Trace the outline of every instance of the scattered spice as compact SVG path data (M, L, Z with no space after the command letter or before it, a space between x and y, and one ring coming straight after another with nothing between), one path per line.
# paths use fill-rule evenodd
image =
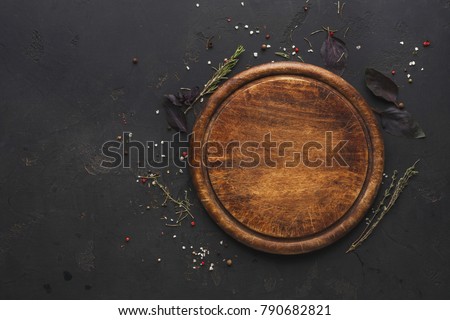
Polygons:
M266 34L265 37L265 39L269 39L270 38L270 34Z
M138 60L135 56L132 60L133 65L134 64L137 64L138 62Z
M190 223L192 227L195 227L196 226L196 222L195 221L191 221L191 223Z
M429 47L431 44L431 42L427 40L423 42L423 47Z
M266 44L262 44L261 46L261 50L265 51L267 49L267 45Z
M211 49L213 48L213 44L212 39L215 37L213 36L211 37L209 37L206 42L206 49Z
M128 243L131 239L129 236L127 236L124 238L125 242L127 242Z
M233 262L231 259L227 259L226 262L227 266L230 266L228 267L232 266Z

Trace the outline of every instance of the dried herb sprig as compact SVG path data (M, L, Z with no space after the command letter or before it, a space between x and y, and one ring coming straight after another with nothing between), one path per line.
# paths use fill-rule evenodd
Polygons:
M415 167L419 160L417 160L412 166L407 169L402 177L396 183L397 175L397 171L395 170L392 176L390 184L385 191L383 197L376 208L371 218L367 221L367 225L359 237L354 241L346 252L347 253L353 251L357 248L369 237L380 222L393 206L401 193L407 185L410 178L419 173L418 172Z
M227 76L232 70L235 66L239 60L238 58L246 49L241 45L239 45L234 53L227 61L222 64L219 64L218 68L213 68L215 71L210 80L205 84L203 89L196 98L191 104L184 112L186 114L190 111L197 102L203 97L212 93L217 89L220 82L224 80L228 79Z
M166 226L181 226L182 221L189 216L193 219L195 219L191 212L190 208L193 204L189 201L187 191L185 191L185 195L183 199L178 198L174 198L170 192L167 186L165 186L157 179L161 176L155 173L151 173L148 175L142 176L138 176L139 179L143 179L152 180L151 184L158 187L164 194L165 198L161 206L165 207L169 202L173 203L176 208L180 208L176 211L177 219L175 224L166 224Z

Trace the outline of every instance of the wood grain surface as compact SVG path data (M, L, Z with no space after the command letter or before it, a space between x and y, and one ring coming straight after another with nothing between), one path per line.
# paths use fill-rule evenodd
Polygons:
M280 62L258 66L241 73L224 83L211 97L196 122L190 142L191 172L199 197L207 211L220 227L237 240L256 249L277 254L295 254L308 252L327 246L342 237L360 221L373 202L382 178L384 155L383 141L372 111L355 89L341 78L319 67L296 62Z

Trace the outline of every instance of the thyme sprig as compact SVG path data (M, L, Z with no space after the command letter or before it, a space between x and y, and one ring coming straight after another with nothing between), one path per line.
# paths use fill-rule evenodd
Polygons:
M381 200L374 211L372 216L367 222L366 227L358 238L351 245L346 252L347 253L353 251L357 248L369 237L380 222L393 206L401 193L408 184L409 179L418 173L415 167L419 160L417 160L412 166L407 169L402 177L396 182L397 178L397 170L394 171L392 176L390 185L387 187Z
M218 68L213 68L215 71L209 81L205 84L203 89L196 98L191 104L184 112L186 115L200 99L207 95L211 94L215 91L222 80L228 79L227 75L231 72L239 60L238 58L245 50L243 46L239 45L234 53L227 61L222 64L219 64Z
M161 206L165 207L169 203L173 203L178 210L175 212L177 216L177 220L176 220L175 224L166 224L166 226L174 227L175 226L181 226L181 222L189 216L193 219L195 219L191 212L190 207L193 205L188 198L187 190L185 194L184 198L175 198L170 192L169 188L161 183L158 179L160 175L155 173L151 173L144 176L138 176L139 179L143 179L152 180L151 184L159 188L164 194L165 198Z

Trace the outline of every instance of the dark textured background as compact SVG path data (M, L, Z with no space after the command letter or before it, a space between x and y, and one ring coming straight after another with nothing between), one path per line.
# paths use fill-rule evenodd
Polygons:
M304 1L245 1L245 8L237 1L201 1L198 9L193 1L2 0L0 4L0 247L0 298L129 299L182 298L200 299L215 298L285 299L322 298L450 298L450 233L449 198L450 112L447 94L450 83L450 1L347 1L342 17L337 15L334 1L312 1L308 14L303 11ZM161 201L161 196L135 182L138 168L107 170L100 168L102 142L117 137L124 130L133 132L133 137L141 141L169 139L173 132L167 130L164 113L156 115L155 110L162 109L165 93L177 92L178 88L204 84L211 74L207 59L215 65L242 43L247 50L236 69L280 59L272 53L281 46L290 46L289 31L297 25L292 38L307 62L322 65L318 51L325 34L310 37L316 52L306 54L307 44L302 38L325 24L341 30L336 35L342 38L345 27L350 26L346 39L349 50L348 67L343 76L374 105L381 103L370 95L363 82L364 68L370 66L387 73L394 67L402 99L428 134L425 140L411 140L385 135L386 173L406 168L420 157L419 173L370 239L354 254L344 255L345 250L362 229L362 225L330 247L310 254L287 257L261 253L240 245L222 232L208 217L192 192L197 227L166 228L160 217L173 214L169 208L144 209L146 205ZM182 250L181 245L209 248L208 261L218 264L213 272L192 269L190 250ZM188 173L176 175L174 170L162 178L175 192L190 188ZM403 70L412 59L417 63L410 71L415 83L408 84ZM252 53L265 41L273 47L255 59ZM261 34L250 36L242 24L261 27ZM213 50L206 50L203 36L215 36ZM235 264L229 269L221 261L231 256ZM426 39L432 40L432 47L423 49L421 44ZM420 49L417 57L410 54L416 45ZM132 236L132 240L124 246L124 235ZM130 63L134 55L140 59L137 65ZM264 33L271 33L270 42L264 39ZM228 246L219 245L222 239Z

